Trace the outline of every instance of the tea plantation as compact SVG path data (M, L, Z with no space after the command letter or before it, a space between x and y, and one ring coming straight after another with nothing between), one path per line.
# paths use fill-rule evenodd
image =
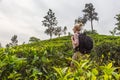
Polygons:
M72 46L70 38L70 36L68 36L57 38L50 40L46 40L34 43L20 45L18 46L7 48L1 48L0 51L0 80L120 80L120 37L114 36L110 36L93 34L91 35L90 35L94 41L94 47L91 53L87 55L86 54L87 58L82 58L82 55L79 62L75 61L74 62L77 68L76 67L76 71L72 72L71 73L70 66L71 58L73 54Z

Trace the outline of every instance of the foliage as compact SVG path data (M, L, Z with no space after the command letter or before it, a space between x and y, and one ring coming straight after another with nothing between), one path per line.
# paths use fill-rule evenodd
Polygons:
M0 42L0 48L2 48L2 44Z
M56 27L54 31L54 33L55 35L60 37L61 34L62 36L62 31L61 27Z
M29 42L31 43L35 42L39 42L41 40L38 38L34 37L30 37Z
M85 19L89 20L91 23L91 28L93 33L93 20L97 20L98 22L98 16L97 18L98 14L99 13L95 12L95 9L92 3L87 3L89 4L85 4L85 9L83 9Z
M77 67L75 71L73 72L70 71L70 68L67 67L63 68L58 68L54 67L54 69L57 73L56 74L57 79L60 80L110 80L114 79L119 80L120 78L120 74L116 72L116 68L117 69L119 68L113 67L112 63L107 64L102 66L98 66L97 63L97 62L90 61L86 59L83 60L79 61L81 62L74 61Z
M17 46L18 44L17 35L13 35L15 36L12 36L11 41L11 43L7 44L6 47L8 47Z
M46 28L45 32L48 36L49 34L51 39L54 31L54 27L57 26L57 21L55 16L55 12L54 14L53 12L50 8L49 11L48 10L46 17L45 15L43 22L42 20L43 26L47 27L47 30Z
M84 33L89 34L98 34L96 30L90 31L92 30L86 30L85 28Z
M54 32L55 36L61 37L59 36L62 35L64 33L65 36L67 29L66 25L62 30L62 27L60 26L56 27L55 27L53 34Z
M116 22L117 27L115 28L119 31L115 34L120 35L120 14L119 14L117 15L116 15L115 19L117 20L117 24Z
M117 21L117 23L116 24L119 31L120 29L120 14L118 14L118 16L117 14L115 18Z
M113 35L111 36L115 36L117 33L117 27L116 27L111 31L108 31Z
M85 59L83 58L78 61L74 61L77 67L75 73L71 72L69 66L70 66L71 58L73 54L71 41L70 40L70 36L67 36L53 39L49 40L46 40L34 43L24 44L19 46L15 46L7 48L0 48L0 80L86 80L110 80L114 79L119 80L120 76L120 71L119 65L120 67L120 59L119 61L120 54L119 56L120 50L120 37L112 36L101 35L93 34L88 34L93 38L95 45L94 43L94 48L91 53L92 54L87 54L91 57Z
M75 24L77 24L81 23L85 25L87 21L87 17L83 16L84 17L78 17L78 19L75 19Z
M17 37L17 35L14 35L11 39L11 44L12 46L16 46L18 42Z
M70 32L68 32L68 36L71 36L73 34Z
M66 35L67 27L68 26L64 26L63 31L64 35Z

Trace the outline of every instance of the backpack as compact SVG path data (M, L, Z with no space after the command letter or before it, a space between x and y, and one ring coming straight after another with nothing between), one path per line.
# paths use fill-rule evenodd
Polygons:
M82 34L79 34L78 38L79 36L79 47L78 45L79 51L83 54L85 54L90 53L93 47L93 42L92 38L86 35L86 34L80 33Z

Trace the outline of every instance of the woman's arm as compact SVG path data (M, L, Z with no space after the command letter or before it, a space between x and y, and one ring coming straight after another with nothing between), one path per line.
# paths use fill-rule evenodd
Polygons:
M75 47L74 42L74 36L71 36L71 42L72 40L73 49Z
M73 46L77 47L79 44L78 35L76 33L75 35L71 37L72 42Z

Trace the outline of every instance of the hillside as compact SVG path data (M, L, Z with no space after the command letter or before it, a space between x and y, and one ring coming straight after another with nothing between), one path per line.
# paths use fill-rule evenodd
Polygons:
M46 40L34 43L26 44L10 48L2 49L0 49L0 80L9 80L7 79L14 80L57 80L55 79L64 80L71 80L77 79L75 80L95 79L99 80L100 79L104 79L108 80L109 79L119 79L120 77L119 71L118 67L117 69L115 68L120 66L120 39L119 35L118 37L102 35L88 35L91 36L94 41L94 47L91 53L89 58L84 60L80 60L80 62L76 62L78 69L77 68L78 71L74 73L71 73L69 70L69 66L71 61L72 53L73 55L71 40L70 41L70 36L68 36L57 38L50 40Z

